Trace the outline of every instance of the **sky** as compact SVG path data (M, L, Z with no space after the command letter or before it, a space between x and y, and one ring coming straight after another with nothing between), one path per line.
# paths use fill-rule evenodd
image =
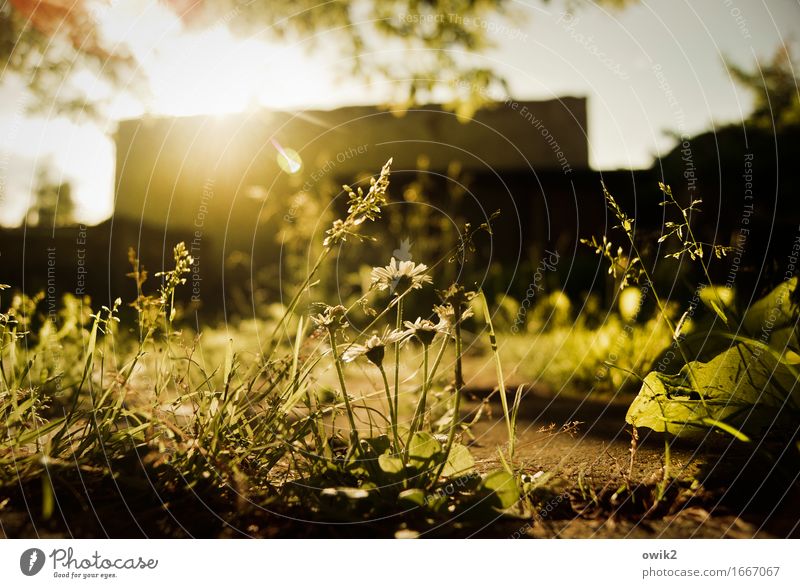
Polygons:
M740 120L751 109L751 97L731 79L724 61L748 67L770 59L778 47L787 43L800 56L800 0L643 0L619 12L590 5L568 14L562 0L515 2L515 19L483 22L496 46L480 57L464 56L497 69L508 80L512 97L519 100L549 99L567 95L588 97L590 163L596 169L649 167L655 157L675 144L669 133L689 136L721 124ZM4 75L0 90L0 223L13 225L22 222L36 184L36 171L45 166L53 171L53 180L71 182L78 220L94 225L113 213L114 153L112 135L117 120L149 113L166 115L223 114L256 105L284 109L329 108L350 104L376 103L388 98L390 91L386 83L351 80L345 85L333 75L333 58L325 52L305 52L308 39L281 45L260 40L234 38L223 26L200 33L181 32L181 23L159 3L117 0L98 13L104 33L115 39L126 39L149 77L152 98L144 104L126 93L112 93L90 75L80 81L91 94L110 98L105 120L75 122L56 115L27 116L24 108L29 98L22 80Z

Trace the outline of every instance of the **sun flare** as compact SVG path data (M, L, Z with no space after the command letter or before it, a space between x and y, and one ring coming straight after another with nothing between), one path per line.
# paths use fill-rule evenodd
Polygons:
M153 114L185 116L204 114L223 114L241 111L252 106L279 108L301 107L319 100L326 75L323 69L314 65L300 46L265 41L259 38L237 38L222 24L199 30L188 29L176 14L160 3L149 4L143 11L140 3L129 0L98 6L95 14L101 34L111 43L124 46L132 55L149 83L144 109Z

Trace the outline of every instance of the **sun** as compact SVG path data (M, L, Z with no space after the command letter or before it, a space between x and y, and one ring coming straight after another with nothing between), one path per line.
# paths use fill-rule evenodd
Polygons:
M129 0L100 5L96 14L99 29L108 42L124 46L134 57L147 81L147 89L144 107L148 113L173 116L210 115L238 112L253 106L265 106L275 108L300 108L313 103L326 94L326 68L314 63L300 45L271 42L262 38L240 38L234 35L222 24L196 30L186 28L178 16L160 3L150 3L144 8L141 3Z

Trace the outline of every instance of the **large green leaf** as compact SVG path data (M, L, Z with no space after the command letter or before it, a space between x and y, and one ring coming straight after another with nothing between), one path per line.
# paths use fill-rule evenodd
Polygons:
M515 478L505 470L500 470L491 473L486 476L481 485L482 489L490 491L494 499L493 506L503 510L511 509L520 499L519 489Z
M379 467L385 473L394 475L395 474L400 474L403 470L403 460L399 457L394 456L387 454L381 454L378 459Z
M798 349L798 339L795 332L795 326L797 322L796 309L792 307L791 295L797 283L797 277L782 283L765 296L754 303L744 312L738 325L729 320L735 313L729 291L723 287L706 287L701 290L700 297L707 306L716 312L717 316L700 315L692 317L691 330L681 341L681 354L673 347L669 347L653 362L653 366L659 366L663 372L665 367L674 373L686 364L682 357L708 362L731 347L731 339L742 338L750 338L758 342L756 346L766 344L779 351L786 350L787 346ZM722 308L713 306L718 302L722 304ZM725 318L721 321L720 311ZM787 355L794 356L793 350Z
M419 471L425 471L434 465L440 457L442 450L441 444L430 434L425 432L415 433L409 445L409 456L408 465Z
M706 363L695 361L690 362L675 375L652 372L645 377L641 390L628 411L625 421L637 427L643 427L684 437L695 435L710 427L724 425L732 430L758 433L773 423L778 412L787 405L795 405L798 395L797 372L785 363L780 355L764 344L737 343Z
M742 317L742 327L743 331L757 338L763 335L768 336L776 330L796 323L796 318L792 304L791 295L797 285L797 276L782 283L765 296L752 304Z
M453 477L465 475L473 471L475 464L474 459L466 446L456 443L452 447L443 471L442 475L446 477Z

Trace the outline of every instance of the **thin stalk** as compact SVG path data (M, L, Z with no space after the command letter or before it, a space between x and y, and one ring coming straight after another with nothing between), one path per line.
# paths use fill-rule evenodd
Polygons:
M669 316L665 305L658 295L655 285L650 274L641 260L643 259L633 239L633 235L625 231L627 237L633 252L640 261L640 265L643 273L652 293L660 314L671 331L675 333L676 328ZM691 386L699 392L699 388L693 371L690 365L690 361L684 350L682 345L676 339L676 346L686 366ZM700 394L701 402L707 413L711 414L706 404L705 398Z
M657 503L662 501L670 482L669 479L671 475L671 461L670 440L665 438L663 478L662 479L658 486L658 498Z
M669 317L667 311L666 306L659 297L653 280L644 263L643 258L635 242L633 225L629 223L622 222L624 232L629 242L632 251L638 259L642 272L655 300L661 316L674 335L676 328L672 321ZM691 368L689 359L679 341L675 339L676 346L686 366L691 386L697 390L699 390L693 370ZM603 184L604 195L608 205L620 221L627 221L626 217L619 207L616 202ZM700 394L701 402L708 415L710 413L705 400Z
M662 192L668 196L672 204L681 212L690 242L694 245L696 251L702 252L702 244L695 238L689 217L677 201L672 193L671 189L668 187ZM701 254L698 259L708 284L710 288L713 284L708 268ZM724 303L715 288L714 294L721 308L725 307ZM694 205L692 204L690 208Z
M448 459L454 442L456 431L458 425L462 390L464 384L463 380L462 363L462 344L461 327L462 309L460 304L454 304L455 316L455 365L454 369L455 385L455 393L453 415L442 461L435 475L431 481L431 484L435 484L442 474Z
M445 353L447 344L447 336L444 336L442 342L442 343L435 359L429 375L427 384L429 389L432 387L434 378L436 373Z
M399 382L400 360L400 343L398 340L395 344L394 386L394 413L397 420L399 421ZM397 299L397 311L396 328L398 331L402 329L403 323L403 300L402 296Z
M416 432L421 426L426 405L426 400L428 387L429 349L429 345L423 345L423 366L422 391L412 419L410 428L404 453L404 468L407 463L409 455L409 450L411 442Z
M335 328L330 328L329 332L332 354L336 368L350 426L350 439L351 445L358 449L358 435L353 410L348 396L341 360L338 354L336 340Z
M395 449L396 453L400 451L397 416L394 410L392 397L386 372L382 364L378 366L378 367L382 377L385 391L389 408L391 427L394 440Z
M484 311L489 334L491 350L494 358L500 397L507 429L509 448L509 460L513 467L513 461L515 446L515 423L508 406L501 360L499 354L496 336L491 318L491 312L483 290L480 290L480 294Z
M301 297L311 282L314 276L332 249L325 247L319 256L316 262L295 294L278 322L273 329L270 339L270 347L269 352L265 355L264 366L268 363L277 348L277 342L276 338L279 330L281 329L286 320L294 311Z

